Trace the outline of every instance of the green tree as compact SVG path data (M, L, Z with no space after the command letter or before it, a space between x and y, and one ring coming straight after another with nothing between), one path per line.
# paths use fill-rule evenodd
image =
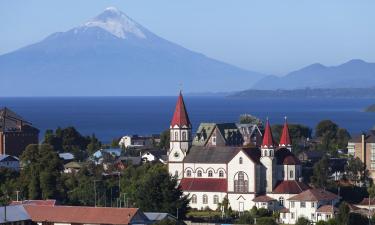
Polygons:
M92 134L91 138L90 136L90 141L88 145L87 144L87 148L88 154L92 155L95 152L100 149L102 145L100 141L96 138L95 134Z
M237 222L239 224L252 224L254 223L254 219L250 212L246 211L247 212L242 213L239 218Z
M276 221L271 217L262 217L257 219L256 220L256 224L259 225L277 225Z
M347 147L349 139L351 138L350 134L347 130L343 128L339 128L336 134L336 138L337 146L339 149L345 149Z
M262 124L261 120L258 118L250 114L243 114L241 115L240 115L239 119L239 123L242 124L254 124L258 125Z
M295 225L310 225L310 222L307 218L303 217L299 217Z
M43 144L41 145L33 144L28 146L21 156L21 161L23 168L21 171L21 181L24 186L25 195L30 199L47 199L49 198L60 199L62 190L61 182L60 178L62 169L62 164L57 154L51 145Z
M324 156L321 160L316 163L313 168L313 175L311 178L311 180L314 186L318 188L326 188L329 182L329 163L328 158Z
M348 163L345 168L346 173L349 180L355 184L359 184L360 182L364 183L368 181L369 181L369 173L364 164L359 158L350 158L348 161Z
M119 144L119 139L115 138L116 139L112 139L111 146L111 148L119 148L120 147Z
M343 225L349 225L350 207L344 202L340 204L339 211L337 216L337 220L338 224Z
M321 220L317 222L316 225L328 225L328 222Z
M169 149L170 139L170 131L168 130L163 131L160 135L160 140L159 147L162 149Z
M330 120L323 120L318 123L315 130L315 135L316 137L320 137L327 136L327 135L332 138L334 138L336 135L338 129L338 125L333 122Z

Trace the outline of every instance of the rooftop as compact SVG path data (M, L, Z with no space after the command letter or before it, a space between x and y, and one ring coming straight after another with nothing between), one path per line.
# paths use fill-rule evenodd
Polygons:
M294 201L330 201L338 198L338 196L328 191L321 189L309 189L297 195L290 198L289 199L289 200Z
M217 192L226 192L227 190L227 180L225 179L211 178L183 178L180 183L180 186L183 191L198 191Z
M310 187L305 184L301 182L295 181L280 181L276 186L276 187L273 192L275 194L298 194L304 191L309 189Z

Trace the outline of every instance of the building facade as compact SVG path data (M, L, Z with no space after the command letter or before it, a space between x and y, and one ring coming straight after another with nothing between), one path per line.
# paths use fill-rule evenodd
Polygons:
M224 199L228 199L230 206L233 210L241 212L250 209L254 206L284 212L285 217L291 216L288 212L292 198L310 189L310 187L302 182L302 170L300 161L291 151L292 146L286 119L279 144L274 141L269 121L266 122L265 129L260 146L238 144L244 142L237 137L241 137L233 125L225 124L222 129L214 124L201 124L193 143L191 137L192 128L181 92L180 93L170 127L171 135L168 166L170 174L176 177L183 192L190 197L190 208L203 209L209 208L215 210ZM311 215L324 206L324 202L314 208L310 208L304 213L300 215L293 215L294 219L284 219L285 223L294 223L298 216ZM206 141L199 141L205 136Z
M31 123L28 122L8 108L4 108L0 110L0 155L5 154L14 156L19 157L25 149L29 144L38 144L39 140L39 130L33 127Z

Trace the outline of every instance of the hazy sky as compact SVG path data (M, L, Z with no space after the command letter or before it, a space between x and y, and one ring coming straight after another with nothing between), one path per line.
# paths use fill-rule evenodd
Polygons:
M188 0L182 1L168 0L62 0L58 1L44 0L0 0L0 54L6 53L29 44L39 41L51 33L59 31L65 31L80 24L99 13L109 6L117 7L143 26L160 36L194 51L200 52L210 57L236 65L250 70L281 75L309 64L319 62L328 65L336 65L354 58L358 58L375 63L375 0L307 0L261 0L257 1L247 0Z

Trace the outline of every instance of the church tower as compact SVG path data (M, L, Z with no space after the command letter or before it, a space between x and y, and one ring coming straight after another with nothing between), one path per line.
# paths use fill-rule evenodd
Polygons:
M276 170L276 160L274 156L275 150L275 146L269 121L267 119L263 140L261 147L261 157L260 161L264 166L264 174L266 178L265 183L265 190L267 193L272 192L274 187L275 187L277 181Z
M176 176L180 180L183 176L183 160L188 152L189 148L191 147L192 141L192 136L191 132L192 128L187 112L183 98L182 93L180 92L176 105L173 117L170 126L170 148L168 154L168 163L169 171L172 176Z
M280 139L279 146L281 148L287 148L290 152L292 149L292 144L290 136L289 131L287 120L287 117L285 117L284 128L283 126L282 134Z

